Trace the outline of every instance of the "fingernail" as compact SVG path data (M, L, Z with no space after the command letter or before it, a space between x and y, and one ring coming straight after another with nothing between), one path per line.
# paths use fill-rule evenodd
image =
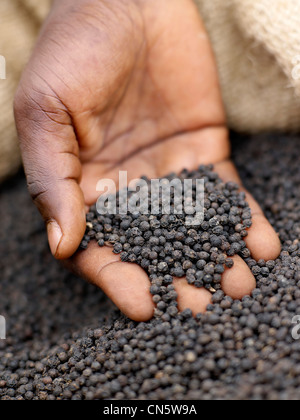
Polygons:
M47 228L49 245L53 256L56 256L58 248L59 245L62 237L62 232L60 226L54 221L52 221L48 223Z

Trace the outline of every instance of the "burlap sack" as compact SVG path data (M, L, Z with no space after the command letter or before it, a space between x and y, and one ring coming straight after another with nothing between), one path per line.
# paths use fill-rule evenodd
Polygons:
M0 56L5 57L6 65L6 80L0 79L0 182L6 177L16 171L19 167L21 162L13 116L13 98L22 69L28 60L33 45L37 36L41 24L48 12L51 0L0 0ZM1 78L3 75L3 69L1 68ZM0 64L3 66L3 59Z
M300 0L195 0L205 23L216 55L223 95L230 127L241 131L256 132L264 130L276 130L294 131L300 129ZM51 0L0 0L0 55L5 56L7 63L7 80L0 80L0 181L18 168L20 161L13 119L12 107L13 95L22 69L28 58L41 24L49 9Z
M195 0L198 5L212 42L218 65L223 96L226 107L229 125L236 130L255 132L266 130L276 130L295 131L300 129L300 0Z

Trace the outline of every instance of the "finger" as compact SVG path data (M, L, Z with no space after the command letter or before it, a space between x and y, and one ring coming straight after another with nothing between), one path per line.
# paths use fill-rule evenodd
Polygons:
M251 208L253 225L248 231L248 235L245 239L247 246L250 250L254 259L258 260L260 259L269 260L276 259L279 255L281 251L281 246L279 238L275 231L269 222L265 217L262 210L257 202L249 192L245 190L242 186L241 180L235 167L231 161L227 161L215 165L215 170L225 182L232 181L238 183L246 194L246 200Z
M224 293L234 299L242 299L245 295L250 295L256 286L256 282L254 277L251 271L245 262L238 256L234 256L232 259L234 260L234 264L233 268L227 268L222 276L222 289Z
M174 286L178 295L178 307L180 311L184 311L186 309L191 309L194 316L195 316L199 313L205 313L207 307L211 302L212 296L210 292L203 288L200 289L187 283L186 278L174 278Z
M85 208L83 194L79 186L81 175L81 166L78 154L78 146L73 128L67 112L59 100L52 95L38 93L37 87L29 90L27 95L21 88L16 96L15 103L15 115L29 191L34 201L46 222L50 247L54 256L59 259L66 259L75 253L85 232ZM30 81L25 82L31 87Z
M77 253L67 264L69 268L91 283L102 289L103 291L127 317L137 322L147 321L153 317L154 311L154 306L150 292L150 284L148 276L142 268L134 264L122 262L119 255L113 254L112 249L108 247L101 248L95 243L91 243L86 251Z

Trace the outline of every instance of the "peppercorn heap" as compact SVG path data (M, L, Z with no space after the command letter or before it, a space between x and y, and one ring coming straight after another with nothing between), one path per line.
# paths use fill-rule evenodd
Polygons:
M213 166L200 166L197 171L182 171L179 176L171 175L163 179L170 182L179 181L183 191L185 180L192 180L192 208L195 209L197 195L196 180L204 180L204 199L202 205L203 212L201 221L195 226L189 227L189 215L185 211L191 208L184 205L185 197L182 193L180 203L174 189L169 189L170 195L170 214L143 214L136 212L123 214L99 214L95 204L87 215L87 230L81 245L81 249L86 249L90 240L96 240L100 247L107 246L113 247L113 252L120 255L122 261L135 263L141 266L149 275L152 285L150 289L157 307L156 315L165 309L166 305L161 299L161 295L168 293L168 302L176 302L176 293L171 285L174 277L186 277L188 283L199 288L204 287L213 293L221 289L221 279L226 267L231 268L234 263L231 257L237 254L244 258L250 258L250 252L247 248L244 239L247 235L247 229L251 227L251 211L245 199L245 195L234 182L224 183L213 170ZM144 176L143 180L149 185L147 197L147 208L151 208L149 203L159 202L161 210L164 206L161 192L154 196L151 190L151 181ZM133 195L133 190L126 189L125 194L129 202ZM177 311L175 307L168 309L170 313L176 315ZM121 195L117 193L116 202L118 207ZM178 205L183 211L177 215Z
M101 291L71 275L51 258L42 221L30 201L24 179L19 175L2 188L0 211L1 228L0 233L0 314L5 316L7 321L7 340L0 340L0 400L76 400L89 399L196 400L300 400L300 394L300 247L300 168L298 155L299 137L273 136L239 138L233 148L233 156L245 185L254 195L282 241L283 251L275 261L256 261L250 258L246 261L257 281L257 287L250 296L234 301L219 290L214 295L206 313L193 318L189 309L168 320L167 313L146 323L135 323L121 315Z

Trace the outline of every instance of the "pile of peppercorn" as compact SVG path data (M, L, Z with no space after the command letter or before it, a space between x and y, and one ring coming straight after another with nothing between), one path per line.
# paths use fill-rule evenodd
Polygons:
M257 281L257 289L240 301L234 301L219 290L214 295L206 313L193 318L188 310L169 318L165 314L146 323L135 323L122 316L99 291L63 270L51 257L43 224L29 198L23 177L17 177L1 189L0 219L2 223L0 233L0 314L5 316L7 321L7 341L0 341L0 400L119 399L194 399L201 400L228 399L275 400L300 399L300 355L299 324L292 322L300 313L300 193L299 137L271 136L238 138L233 148L235 160L245 185L260 203L266 215L278 233L283 245L282 253L276 261L256 261L247 257L247 262Z
M184 194L182 194L182 214L176 214L176 206L178 206L178 196L170 189L170 214L161 213L157 215L137 213L99 215L95 204L87 215L87 231L80 248L86 249L91 240L96 240L100 247L107 246L113 246L113 253L120 254L121 261L139 264L148 274L152 283L151 292L155 296L161 293L162 289L166 293L175 292L171 286L174 277L186 277L188 283L199 288L204 287L213 293L221 289L221 280L226 266L231 268L234 263L230 256L239 255L245 259L250 258L250 252L247 248L244 240L247 235L247 229L251 227L251 211L245 199L245 194L239 191L239 186L232 182L224 183L213 170L213 166L201 166L195 171L183 170L179 176L171 175L163 179L170 181L179 180L183 189L185 180L204 180L204 187L203 216L199 224L191 227L187 221L188 215L184 211ZM143 178L149 186L147 208L151 208L153 197L151 189L151 180ZM195 181L192 192L192 207L196 208L197 191ZM128 202L133 194L132 190L126 190ZM162 193L153 199L158 199L162 209ZM119 194L117 200L117 209L119 202Z

